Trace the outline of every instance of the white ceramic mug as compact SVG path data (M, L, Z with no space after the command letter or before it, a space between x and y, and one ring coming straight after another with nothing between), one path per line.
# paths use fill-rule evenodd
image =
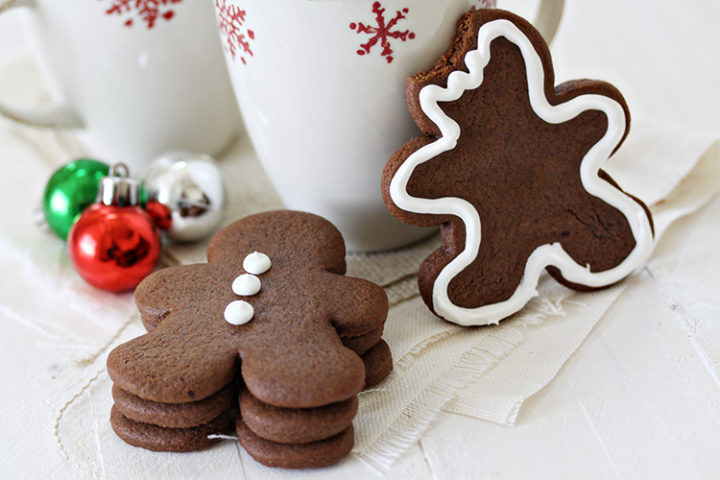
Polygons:
M428 230L402 224L391 217L384 206L380 189L381 173L386 162L395 151L419 132L408 112L405 100L406 77L431 67L450 46L459 16L470 8L495 6L493 0L215 0L221 38L225 47L226 60L247 130L266 171L287 207L317 213L332 221L344 235L349 250L368 251L392 248L407 244L428 234ZM562 12L563 0L543 0L535 23L548 39L554 34Z
M0 11L27 10L17 16L27 22L27 32L41 66L62 104L42 109L19 109L5 103L0 105L0 113L14 120L38 126L65 128L79 128L90 154L112 163L121 162L128 164L133 174L139 176L154 157L167 150L182 149L213 154L221 150L237 132L240 120L216 31L216 25L211 1L187 0L148 2L144 11L138 5L143 2L113 0L0 0Z

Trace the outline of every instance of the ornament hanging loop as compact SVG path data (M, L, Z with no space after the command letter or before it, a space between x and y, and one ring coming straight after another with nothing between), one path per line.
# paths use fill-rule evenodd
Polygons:
M139 183L135 180L129 178L129 169L124 163L117 163L112 166L108 176L101 179L98 191L97 202L107 206L135 206L139 204Z
M125 178L129 177L129 168L125 163L120 162L115 164L110 168L109 175L111 177L116 177Z

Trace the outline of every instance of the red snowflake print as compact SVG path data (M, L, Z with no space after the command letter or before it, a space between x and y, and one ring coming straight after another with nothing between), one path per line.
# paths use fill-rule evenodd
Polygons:
M470 11L475 11L479 8L495 8L497 3L496 0L477 0L479 3L478 7L474 5L470 7Z
M388 64L394 60L390 39L399 39L404 42L409 39L411 40L415 38L415 33L408 30L401 31L397 30L393 30L399 21L405 18L410 9L406 8L397 11L395 17L386 23L385 10L379 1L373 2L372 11L375 15L376 26L367 25L361 22L356 23L354 22L349 25L350 29L355 31L359 34L367 34L374 35L365 43L361 44L356 53L359 55L369 54L373 46L379 42L382 47L381 56L385 57Z
M138 18L145 23L148 29L152 29L159 18L168 21L174 17L175 13L172 5L179 3L183 0L113 0L112 5L104 12L108 15L118 15L126 17L124 24L128 27L132 27L136 18Z
M244 55L254 56L249 42L255 39L255 31L245 28L246 11L236 5L228 4L227 0L216 0L216 4L220 31L225 37L225 47L228 51L233 59L239 58L243 65L247 63Z

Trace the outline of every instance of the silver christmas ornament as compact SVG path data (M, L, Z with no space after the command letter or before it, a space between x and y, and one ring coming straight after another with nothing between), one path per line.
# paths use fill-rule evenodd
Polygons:
M163 154L152 163L143 182L144 193L148 211L155 217L159 226L164 229L171 239L178 242L193 242L206 237L215 232L222 221L226 198L225 188L221 173L212 158L206 155L182 151L174 151Z

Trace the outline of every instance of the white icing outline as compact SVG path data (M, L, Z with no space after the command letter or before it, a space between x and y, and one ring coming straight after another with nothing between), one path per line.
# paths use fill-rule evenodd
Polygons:
M459 217L466 226L466 248L440 272L433 286L433 306L438 315L459 325L483 325L494 324L523 308L530 299L538 294L536 289L540 274L548 266L552 265L558 268L567 281L593 287L607 286L621 280L645 263L652 252L654 244L651 226L644 209L631 198L599 177L598 171L622 140L626 127L625 113L621 105L610 98L595 94L581 95L556 106L550 105L544 94L544 69L539 55L528 38L510 20L500 19L483 24L478 33L478 48L465 54L465 63L470 72L454 71L449 75L446 88L435 85L427 85L420 91L419 98L422 111L440 128L441 137L410 155L400 167L392 179L389 192L394 203L400 208L410 212L440 215L449 214ZM559 242L538 246L528 258L522 280L511 297L504 301L473 308L461 307L451 303L447 292L450 281L476 259L481 239L481 223L477 211L468 201L454 197L427 199L413 197L407 193L407 185L415 167L455 147L461 132L459 125L442 111L438 103L458 100L465 91L479 87L483 83L484 69L490 61L490 43L501 36L518 46L525 62L530 103L535 113L544 121L553 124L563 123L588 110L599 110L608 117L608 131L587 153L581 162L580 171L582 184L588 192L620 210L629 222L636 244L630 255L617 266L609 270L592 273L588 266L579 265L567 254Z

